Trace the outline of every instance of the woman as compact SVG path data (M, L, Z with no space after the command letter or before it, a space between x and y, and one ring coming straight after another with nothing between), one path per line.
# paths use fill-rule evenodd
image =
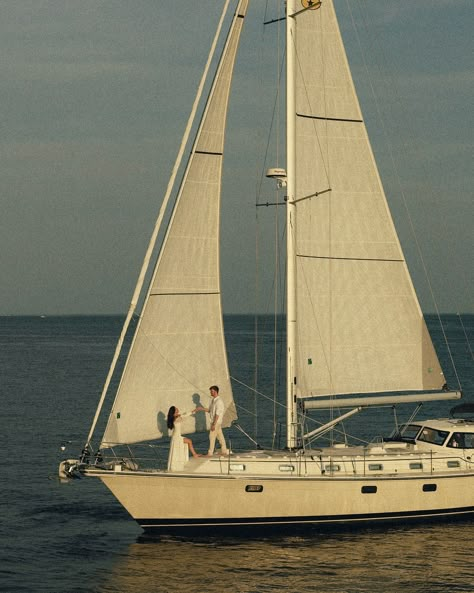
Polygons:
M182 418L188 416L195 412L180 414L179 410L176 406L171 406L168 412L167 419L167 425L169 430L172 431L171 436L170 448L168 462L168 471L178 471L182 470L189 457L189 451L191 451L193 457L199 457L194 448L191 439L182 436L181 431Z

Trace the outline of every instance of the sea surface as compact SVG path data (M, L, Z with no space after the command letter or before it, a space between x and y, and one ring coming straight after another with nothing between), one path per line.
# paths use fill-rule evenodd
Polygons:
M296 536L272 535L245 539L234 536L191 538L164 537L160 539L148 539L99 481L83 479L64 484L57 479L58 464L63 458L77 456L86 439L121 326L121 317L0 317L0 385L1 393L0 432L2 443L0 502L0 591L7 593L195 593L265 593L278 591L330 593L431 593L474 592L474 521L336 531L318 531ZM255 318L238 316L225 318L231 374L242 383L234 383L241 425L265 447L280 438L281 407L272 401L273 361L279 366L283 355L284 333L279 320L277 338L273 338L274 319L261 319L258 326L258 348L255 344ZM473 358L474 316L442 315L443 331L432 317L427 318L449 385L456 388L459 379L467 400L474 401L474 363ZM376 415L368 420L359 420L349 429L365 433L380 419L375 435L386 433L390 425ZM454 402L424 405L421 417L447 416ZM227 433L233 447L240 447L244 437L233 428ZM259 395L251 395L241 384L256 384ZM252 361L257 351L260 371L255 376ZM279 399L284 380L276 372ZM198 450L206 444L195 437ZM452 370L451 357L456 364L456 373ZM273 409L279 412L273 423Z

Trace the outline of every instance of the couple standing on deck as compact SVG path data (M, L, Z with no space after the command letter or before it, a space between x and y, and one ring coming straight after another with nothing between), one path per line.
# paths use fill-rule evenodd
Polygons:
M173 431L171 437L170 450L168 462L168 470L181 470L188 458L188 447L194 457L199 457L194 448L191 439L181 436L181 429L182 417L190 414L180 414L179 410L175 406L171 406L168 412L167 424L169 429ZM201 411L208 412L210 416L209 447L207 456L212 456L214 452L216 438L221 446L221 454L226 455L229 453L226 444L224 435L222 429L222 424L224 413L224 403L222 399L219 395L219 387L214 385L209 388L212 399L210 406L206 408L199 406L194 409L191 414Z

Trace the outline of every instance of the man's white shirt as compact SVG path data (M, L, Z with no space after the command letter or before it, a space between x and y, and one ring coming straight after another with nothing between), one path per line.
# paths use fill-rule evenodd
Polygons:
M218 421L217 419L216 424L221 424L223 420L224 410L225 408L224 403L221 397L217 395L212 401L209 410L211 424L213 423L216 416L218 416Z

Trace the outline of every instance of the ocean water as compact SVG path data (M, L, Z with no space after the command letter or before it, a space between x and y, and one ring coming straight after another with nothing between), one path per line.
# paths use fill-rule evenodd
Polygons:
M234 536L214 538L147 538L99 481L83 479L61 485L57 478L57 465L62 458L77 455L87 435L122 322L117 317L0 317L0 368L2 403L0 419L2 446L0 505L0 591L7 593L145 593L152 592L261 593L278 591L332 593L393 592L427 593L474 592L474 521L322 532L315 531L303 536L266 536L243 539ZM467 400L474 401L474 363L472 355L474 316L443 316L444 331L450 344L449 351L434 318L427 319L450 386L457 387L457 379L449 363L452 356ZM226 323L231 374L244 383L253 384L254 319L250 317L228 317ZM273 401L250 395L240 384L235 384L241 424L265 447L278 437L280 417L272 424ZM259 357L258 391L271 395L273 359L281 360L284 335L282 328L273 341L273 320L265 318L259 326ZM421 412L423 417L446 416L453 402L426 405ZM373 421L357 420L352 428L363 433ZM243 436L228 432L233 447L243 446ZM205 448L205 442L196 437L196 446ZM389 429L379 417L382 432ZM270 420L271 428L265 427L264 419Z

